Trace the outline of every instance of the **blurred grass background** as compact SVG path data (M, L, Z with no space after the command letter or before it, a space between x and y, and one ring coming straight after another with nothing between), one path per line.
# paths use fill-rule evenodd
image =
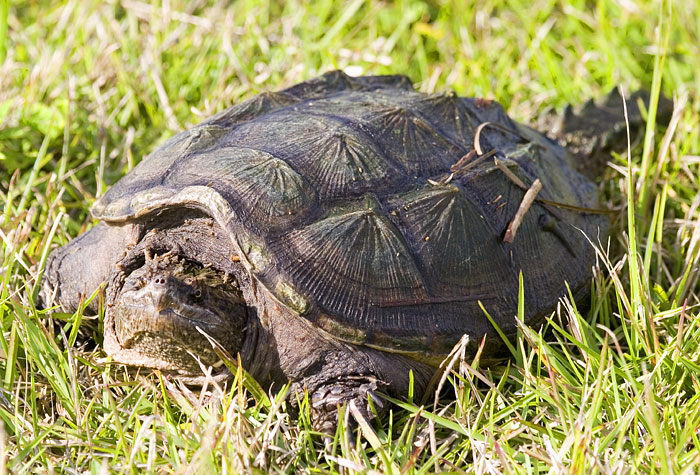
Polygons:
M0 238L0 325L4 336L0 342L0 471L233 472L300 471L467 472L629 472L696 473L700 468L700 331L699 326L700 174L700 4L694 0L636 2L629 0L574 1L532 0L467 2L443 0L269 2L86 0L15 2L0 0ZM366 428L354 449L344 426L327 446L310 431L307 418L289 419L282 394L267 394L240 376L229 388L207 388L199 394L148 371L135 372L106 361L100 349L99 316L36 311L34 298L48 251L92 226L88 211L93 201L164 139L210 115L263 90L279 89L337 67L351 74L403 73L424 93L451 88L463 95L497 99L520 121L533 123L542 110L601 96L614 87L658 89L676 100L676 115L668 128L648 127L646 139L633 147L631 156L615 156L600 185L609 206L627 209L615 217L610 253L602 254L589 312L582 314L566 300L551 320L546 341L540 332L522 330L513 361L488 369L467 358L455 366L448 377L456 396L424 408L404 402L385 423Z

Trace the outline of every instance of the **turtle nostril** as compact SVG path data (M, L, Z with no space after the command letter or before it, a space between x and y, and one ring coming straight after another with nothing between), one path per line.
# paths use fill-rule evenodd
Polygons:
M158 276L154 278L153 282L156 284L160 285L164 285L166 282L166 281L165 277L161 276Z

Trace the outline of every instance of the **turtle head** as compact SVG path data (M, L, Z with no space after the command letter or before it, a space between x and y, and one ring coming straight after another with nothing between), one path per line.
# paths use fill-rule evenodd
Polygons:
M215 348L218 346L234 357L241 349L247 315L245 302L235 280L230 276L193 263L169 253L164 255L146 259L142 266L136 269L127 276L109 311L109 316L105 330L106 349L117 361L132 365L151 367L187 376L202 375L201 365L217 368L223 364Z

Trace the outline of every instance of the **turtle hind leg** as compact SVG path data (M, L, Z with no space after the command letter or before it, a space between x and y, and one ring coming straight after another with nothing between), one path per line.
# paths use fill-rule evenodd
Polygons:
M110 275L115 268L115 264L129 246L138 240L138 226L131 224L116 226L101 223L51 253L47 261L38 303L43 308L58 304L66 311L73 312L77 310L83 300L91 295L103 282L107 281ZM97 303L93 302L87 307L91 312L98 312Z
M627 125L633 141L639 137L647 122L638 104L643 103L645 108L649 109L650 95L645 91L639 90L625 98L624 103L618 89L614 89L599 101L590 100L579 106L567 106L563 113L559 114L551 110L545 113L538 121L536 129L556 141L579 159L575 163L577 170L592 179L600 175L610 157L611 152L619 153L625 150L627 143ZM660 124L666 124L670 119L673 108L673 102L662 95L658 99L656 121ZM625 115L625 104L627 111L627 119Z

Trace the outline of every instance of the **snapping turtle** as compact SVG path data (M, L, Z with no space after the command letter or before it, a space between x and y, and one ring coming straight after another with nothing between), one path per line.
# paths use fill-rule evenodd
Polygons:
M473 350L486 335L485 352L496 354L500 342L482 307L506 335L515 332L519 274L524 273L527 323L537 322L552 311L568 285L577 299L587 294L595 252L589 242L606 236L606 217L593 211L598 206L596 186L575 169L584 162L551 139L510 119L497 102L459 97L452 93L428 95L415 91L404 76L349 77L341 72L332 72L279 92L263 93L171 138L107 191L91 210L101 223L50 255L41 299L71 310L105 281L104 350L117 362L159 369L193 381L230 376L221 355L239 356L244 368L263 385L291 382L295 391L309 390L314 425L322 430L333 430L338 404L354 402L362 415L370 419L369 400L384 410L376 391L404 396L413 370L415 395L425 390L438 364L465 334ZM604 136L622 122L622 109L590 104L579 114L572 112L552 131L569 140L586 156L605 147Z

